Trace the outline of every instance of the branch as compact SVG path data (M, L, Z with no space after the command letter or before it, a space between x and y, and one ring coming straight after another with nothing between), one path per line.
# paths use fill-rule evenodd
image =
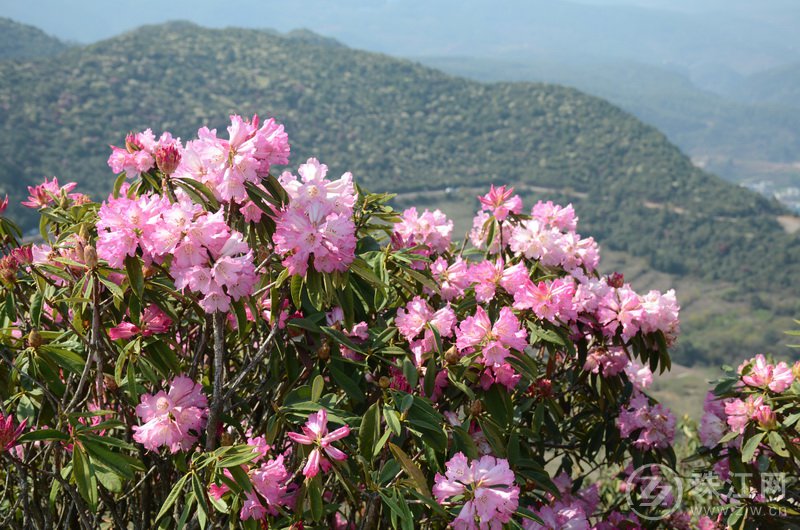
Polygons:
M225 366L225 338L224 334L225 330L226 316L224 312L216 311L213 316L214 348L214 377L212 402L209 415L207 429L206 450L211 451L215 449L218 441L217 432L223 409L224 399L222 393L224 384Z

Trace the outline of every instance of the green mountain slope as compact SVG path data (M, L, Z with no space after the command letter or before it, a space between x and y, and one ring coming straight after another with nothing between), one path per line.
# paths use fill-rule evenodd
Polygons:
M188 137L203 123L224 127L228 113L271 113L288 126L295 163L314 153L337 173L349 169L368 188L406 193L447 188L484 188L490 183L520 183L540 189L540 196L573 202L581 215L583 232L597 236L606 247L642 257L657 268L676 275L709 281L728 280L743 296L759 298L769 314L796 312L800 250L796 237L785 233L775 218L786 212L777 204L698 169L658 131L602 100L563 87L523 83L481 84L454 77L408 62L301 38L288 38L262 31L204 29L184 23L149 27L83 48L69 50L56 59L23 64L0 64L0 149L0 183L19 200L22 185L55 174L66 180L76 180L97 197L108 191L114 178L105 163L108 143L121 143L127 131L150 127ZM702 355L725 355L726 344L703 346Z
M748 76L732 95L746 101L765 101L792 107L800 110L800 62L772 69Z
M30 58L52 56L66 49L68 45L58 39L47 34L41 30L32 26L21 24L8 18L0 17L0 59L26 59Z
M423 63L450 73L488 82L505 81L531 81L564 84L608 100L662 131L698 163L728 180L750 186L764 187L764 193L783 195L787 203L800 206L800 198L794 199L784 190L800 187L800 83L793 82L789 69L751 76L738 90L743 94L732 94L730 99L698 88L684 75L661 68L635 62L576 62L549 60L537 57L517 61L462 57L426 57L418 59ZM763 85L760 90L755 87L759 82ZM793 90L798 97L791 98Z

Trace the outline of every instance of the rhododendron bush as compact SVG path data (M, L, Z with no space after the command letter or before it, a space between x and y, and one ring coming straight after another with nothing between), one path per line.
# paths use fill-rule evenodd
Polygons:
M281 124L232 116L227 134L204 127L186 144L169 134L131 133L107 160L117 177L113 193L99 204L54 179L32 189L26 205L41 211L40 242L23 242L13 222L2 218L4 256L0 262L2 337L0 444L4 488L0 496L0 528L413 528L500 529L721 528L729 516L733 524L753 524L753 506L768 504L754 480L759 472L797 470L797 369L758 357L717 387L697 436L687 426L686 437L699 448L692 464L752 471L747 495L712 516L688 511L700 501L682 491L678 509L665 511L666 497L653 504L647 481L631 479L639 468L680 469L673 447L677 426L674 414L646 394L655 374L670 368L668 348L678 338L678 306L674 292L637 293L619 276L598 274L599 246L578 234L574 209L540 201L528 211L512 188L492 186L483 197L467 242L452 241L453 224L440 211L392 210L391 195L367 193L349 173L336 177L316 158L288 170L290 144ZM793 517L794 498L780 499L783 521Z

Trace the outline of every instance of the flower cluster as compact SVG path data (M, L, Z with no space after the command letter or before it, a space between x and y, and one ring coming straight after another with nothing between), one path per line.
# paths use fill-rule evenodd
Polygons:
M57 178L53 176L52 180L45 179L43 183L36 186L28 186L29 198L21 203L24 206L34 209L39 209L47 206L64 198L68 199L74 204L83 204L89 200L86 195L78 193L69 193L78 185L74 181L61 186L60 185ZM5 197L3 204L3 210L7 206L9 198Z
M451 523L456 530L464 530L482 528L500 528L502 524L508 522L518 506L519 498L519 488L514 485L514 473L510 470L508 460L487 456L470 462L464 454L459 452L445 464L446 470L444 475L437 473L434 480L433 493L435 498L442 503L452 498L457 497L465 499L457 517Z
M422 214L418 214L416 208L412 207L403 211L402 220L394 225L394 244L399 248L420 247L416 252L424 256L428 256L432 253L441 253L447 250L450 246L453 223L439 209L432 212L425 210Z
M617 419L617 425L623 438L627 438L638 431L638 437L632 442L636 446L643 449L667 447L673 441L675 433L675 417L669 409L660 404L651 405L647 397L643 394L637 392L627 405L623 406Z
M133 426L134 433L133 438L147 449L155 451L162 446L168 447L171 453L188 449L197 441L199 434L206 424L207 408L207 400L202 391L202 387L185 376L178 376L171 381L169 392L160 391L153 395L142 395L140 404L136 408L136 414L144 424L140 426Z
M152 169L155 165L165 174L172 174L180 161L183 149L180 139L173 138L170 132L165 132L157 139L150 128L142 132L130 133L126 136L125 149L111 146L112 152L107 161L110 168L117 174L124 173L127 178L134 178Z
M257 115L248 121L237 115L232 115L227 140L217 137L217 131L203 127L198 130L198 138L187 143L182 155L181 162L174 174L173 178L190 178L208 186L220 201L243 203L248 199L246 183L259 184L261 178L269 174L271 166L288 163L290 148L284 128L273 119L268 119L261 126Z
M291 274L305 275L312 255L314 269L319 272L345 271L353 261L356 243L355 228L352 217L356 196L350 173L346 173L335 182L325 178L328 170L327 166L312 158L298 168L299 178L287 172L283 173L279 180L290 197L290 203L278 213L276 220L277 227L274 237L275 251L284 256L283 264Z

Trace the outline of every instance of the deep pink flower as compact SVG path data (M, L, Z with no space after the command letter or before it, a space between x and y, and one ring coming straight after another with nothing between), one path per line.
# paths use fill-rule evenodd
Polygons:
M543 281L536 284L529 281L520 286L514 293L514 309L531 309L538 318L557 324L561 321L566 323L576 319L577 313L573 300L575 293L575 284L571 277L560 278L550 281Z
M12 413L5 416L0 411L0 453L10 450L14 447L19 436L27 424L27 420L23 420L18 426L14 427L14 419Z
M303 433L290 432L286 435L297 443L304 445L311 445L315 447L308 456L307 463L303 470L303 474L307 477L313 477L317 475L321 467L328 465L322 452L328 457L338 461L345 460L347 455L332 445L333 442L347 437L351 429L346 425L329 433L327 425L327 411L323 408L316 413L312 413L306 423L302 428Z
M161 334L167 332L173 321L155 304L150 304L144 311L141 318L142 329L132 323L123 321L119 324L108 331L109 336L112 340L127 339L140 334L144 337L150 336L156 334Z
M438 257L431 265L431 272L434 279L439 286L439 291L443 300L449 301L462 296L471 283L468 264L461 257L457 257L451 265L442 257Z
M528 344L527 332L520 327L520 322L509 307L503 307L494 326L482 306L478 306L474 315L463 320L456 331L456 345L459 350L478 347L482 348L484 363L488 365L501 364L508 355L511 348L522 352Z
M486 195L478 197L484 211L490 211L497 221L504 221L510 213L519 214L522 209L522 200L518 195L514 195L514 188L510 187L500 186L496 188L492 184L489 191Z
M50 182L46 177L42 184L35 186L28 186L29 195L28 200L21 203L24 206L35 209L39 209L44 207L59 199L62 195L66 195L78 185L74 182L67 183L65 186L60 186L57 178L54 176Z
M776 365L768 363L764 355L759 354L754 358L746 361L739 366L738 373L743 374L749 365L750 368L749 372L742 376L742 380L749 386L764 388L768 388L774 392L780 393L789 388L794 380L794 376L790 367L784 362L780 362Z
M207 399L202 393L201 385L184 376L178 376L172 380L168 394L163 390L153 395L148 394L142 395L141 402L136 408L136 414L144 424L140 426L133 426L134 433L133 438L150 450L156 450L161 446L167 446L172 454L180 450L188 450L197 439L206 422L207 410Z
M552 506L546 505L533 512L542 520L541 524L528 519L523 520L523 530L590 530L591 527L586 514L580 505L566 504L562 502L557 502Z
M623 406L617 419L617 425L623 438L627 438L639 430L638 438L632 443L641 449L658 448L663 448L668 446L674 438L675 430L675 417L669 409L660 404L650 405L646 396L640 393L636 393L627 406Z
M501 524L508 522L518 506L519 488L514 485L515 475L510 469L507 460L488 456L470 462L460 451L447 462L445 475L436 474L432 491L436 501L443 502L450 498L463 495L464 503L457 517L451 524L455 530L467 530L489 528L499 528Z

